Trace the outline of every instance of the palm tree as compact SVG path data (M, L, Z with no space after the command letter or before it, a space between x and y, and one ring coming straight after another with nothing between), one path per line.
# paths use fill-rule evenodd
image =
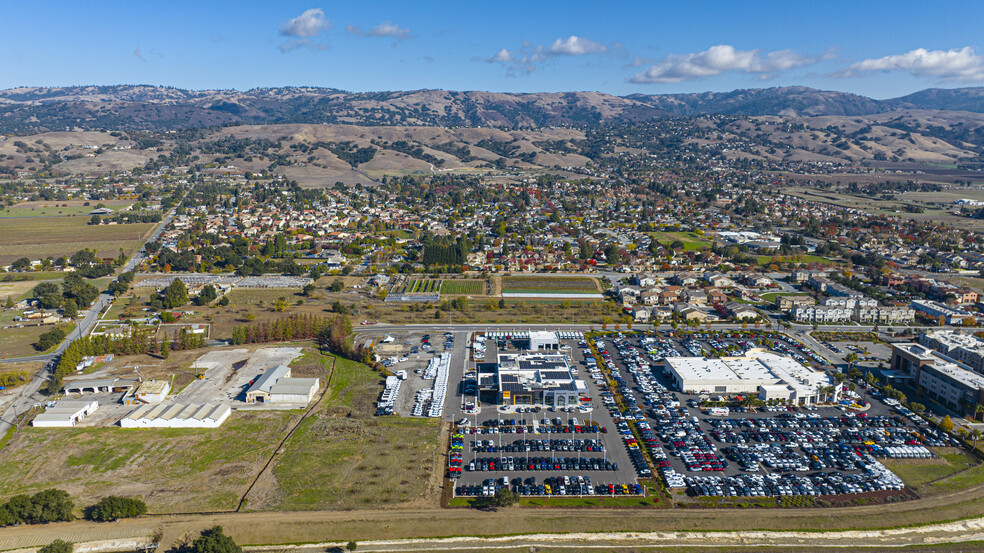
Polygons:
M979 428L975 428L970 431L970 436L973 441L973 448L976 449L977 447L977 442L982 436L982 432Z

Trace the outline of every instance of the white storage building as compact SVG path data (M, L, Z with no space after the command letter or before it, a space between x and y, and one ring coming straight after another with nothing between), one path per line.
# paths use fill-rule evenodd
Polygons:
M529 334L529 349L534 351L541 350L557 350L559 347L559 340L556 332L546 331L531 331Z
M232 409L228 404L173 404L145 405L141 406L119 421L122 428L218 428L231 415Z
M702 357L670 357L665 360L665 368L674 380L679 390L688 393L707 392L721 394L757 394L762 400L775 400L808 405L818 401L823 394L821 390L834 384L833 379L824 372L811 369L791 358L773 353L763 349L752 349L743 357L706 358ZM836 399L836 392L829 398Z
M56 403L44 412L36 416L32 422L32 426L37 427L73 427L80 421L97 410L99 405L97 401L81 400L64 400Z
M274 404L283 403L295 403L306 404L313 400L320 387L320 380L317 378L285 378L280 380L270 388L269 395L269 401Z

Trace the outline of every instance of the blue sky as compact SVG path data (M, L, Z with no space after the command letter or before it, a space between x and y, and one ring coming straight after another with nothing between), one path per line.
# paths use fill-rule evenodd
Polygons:
M67 2L1 0L0 88L89 84L156 84L195 89L315 85L357 91L431 88L520 92L592 90L618 94L691 92L796 85L852 92L878 98L895 97L928 87L984 86L984 2L850 1L773 2L649 1L413 1L374 2L268 1Z

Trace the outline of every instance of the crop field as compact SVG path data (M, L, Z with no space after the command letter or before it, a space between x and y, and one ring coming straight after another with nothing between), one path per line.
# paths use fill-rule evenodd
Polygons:
M447 280L442 282L440 289L441 294L479 295L485 295L485 281L479 280Z
M502 278L502 292L507 293L535 293L596 294L600 292L596 281L592 278L580 277L538 277L508 276Z
M439 421L428 419L373 416L374 403L382 389L382 376L367 366L339 358L327 397L313 414L305 420L291 438L273 470L278 488L271 496L279 499L268 505L255 505L251 500L251 507L272 508L291 510L368 508L411 504L434 505L441 476L437 467ZM331 356L319 356L327 368L331 366Z
M406 293L422 293L427 294L436 293L440 290L442 282L441 280L424 280L414 279L407 288Z
M130 255L139 245L141 240L155 227L153 223L120 225L89 225L88 217L57 217L35 218L23 218L0 219L0 264L7 264L21 257L32 259L70 255L86 247L96 250L100 257L117 257L121 247Z
M151 512L162 513L235 509L242 495L281 439L294 413L279 411L237 412L218 429L124 429L117 427L58 429L23 428L4 448L0 463L0 496L5 498L22 493L31 493L52 487L66 490L81 503L88 504L106 495L143 496Z
M677 240L682 242L685 250L692 251L707 249L713 245L711 241L693 232L676 232L669 231L665 232L648 232L647 235L664 245L668 246Z

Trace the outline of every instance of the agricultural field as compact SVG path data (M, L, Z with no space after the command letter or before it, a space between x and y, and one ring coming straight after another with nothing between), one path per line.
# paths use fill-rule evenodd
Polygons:
M0 218L41 217L76 216L88 215L96 206L91 202L72 201L60 202L36 201L38 202L24 202L11 206L0 207ZM115 211L126 208L134 203L130 201L110 201L98 202ZM88 202L92 205L82 205Z
M486 291L486 282L482 280L446 280L441 283L440 291L442 294L461 295L485 295Z
M552 293L575 294L597 294L601 291L595 279L586 277L555 277L507 276L502 278L502 293Z
M428 418L373 417L374 403L382 389L382 376L367 366L338 358L328 395L311 416L305 419L286 445L286 450L273 467L276 487L270 491L268 504L251 497L250 508L274 508L282 510L349 509L412 505L429 506L436 504L444 465L438 465L438 435L441 423ZM326 368L331 366L332 356L318 356Z
M51 257L68 256L84 248L95 249L100 257L117 257L121 248L128 254L132 254L142 241L156 225L151 223L144 224L110 225L89 225L89 217L56 217L36 218L26 217L20 218L0 219L0 264L5 265L21 257L32 259Z
M678 240L682 242L685 250L691 251L695 251L709 248L713 245L711 241L693 232L678 232L668 231L666 232L648 232L646 234L658 242L667 246Z

